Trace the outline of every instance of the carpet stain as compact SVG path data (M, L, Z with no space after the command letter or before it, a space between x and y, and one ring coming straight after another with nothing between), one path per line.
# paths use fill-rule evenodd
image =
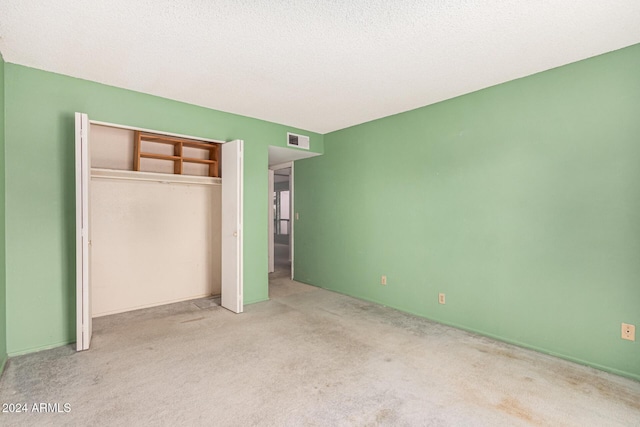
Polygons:
M529 409L522 405L518 399L509 396L503 398L497 405L488 401L480 390L476 390L465 384L460 384L461 386L462 396L465 402L487 408L492 410L496 409L506 414L520 419L532 425L544 425L545 423L534 417Z
M607 380L601 379L599 373L592 374L579 372L575 369L571 367L565 367L561 370L557 368L553 369L558 373L558 378L562 378L564 381L575 389L585 394L590 394L595 389L603 397L612 402L616 402L621 403L635 410L640 410L640 394L631 390L628 388Z
M612 387L610 383L605 383L599 379L594 385L596 388L602 395L615 401L619 401L632 408L640 411L640 395L631 392L627 389L620 387L616 386Z
M517 355L513 352L506 349L500 348L495 348L495 346L489 347L481 346L483 347L475 347L476 350L482 353L500 356L507 357L505 358L516 360L526 360Z
M387 408L378 411L376 415L376 422L378 423L386 421L391 419L393 414L392 410Z
M202 320L205 318L203 317L199 317L197 318L192 319L183 321L179 322L181 323L186 323L193 322L197 321Z
M534 423L534 418L527 409L522 406L520 402L516 399L511 397L507 397L502 399L502 400L496 407L500 410L509 414L510 415L515 416L521 419L530 423ZM537 422L534 424L538 424Z
M493 350L492 352L497 355L503 356L510 359L520 360L524 360L522 358L517 356L512 352L500 349L498 350Z

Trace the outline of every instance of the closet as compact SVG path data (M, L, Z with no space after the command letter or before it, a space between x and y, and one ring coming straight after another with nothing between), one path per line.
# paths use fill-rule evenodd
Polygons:
M91 232L91 268L90 272L92 317L95 317L213 295L221 295L221 189L219 144L134 130L91 124L89 130L91 141L90 157L91 163L89 208Z

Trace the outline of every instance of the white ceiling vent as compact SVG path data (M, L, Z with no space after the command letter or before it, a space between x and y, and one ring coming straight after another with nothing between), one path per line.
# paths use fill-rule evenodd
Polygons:
M309 150L310 146L310 138L307 136L290 133L287 133L287 145Z

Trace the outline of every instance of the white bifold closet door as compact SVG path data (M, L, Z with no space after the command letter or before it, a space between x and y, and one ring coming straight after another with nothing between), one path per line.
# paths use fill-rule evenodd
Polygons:
M221 305L232 312L239 313L243 312L243 247L242 243L243 237L242 229L243 225L243 140L235 140L222 145L222 190L221 239L222 243L221 266Z

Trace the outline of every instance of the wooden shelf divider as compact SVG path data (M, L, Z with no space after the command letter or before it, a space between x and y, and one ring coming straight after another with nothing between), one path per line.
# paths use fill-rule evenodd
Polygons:
M219 159L220 151L219 144L215 143L210 143L183 138L155 134L139 131L134 131L134 148L133 171L140 171L141 163L141 158L147 158L171 161L174 161L174 174L183 174L183 167L184 163L192 163L209 165L209 177L219 177ZM173 155L143 152L142 149L142 141L156 143L174 145L174 151ZM183 152L184 147L199 149L208 151L208 159L184 157Z

